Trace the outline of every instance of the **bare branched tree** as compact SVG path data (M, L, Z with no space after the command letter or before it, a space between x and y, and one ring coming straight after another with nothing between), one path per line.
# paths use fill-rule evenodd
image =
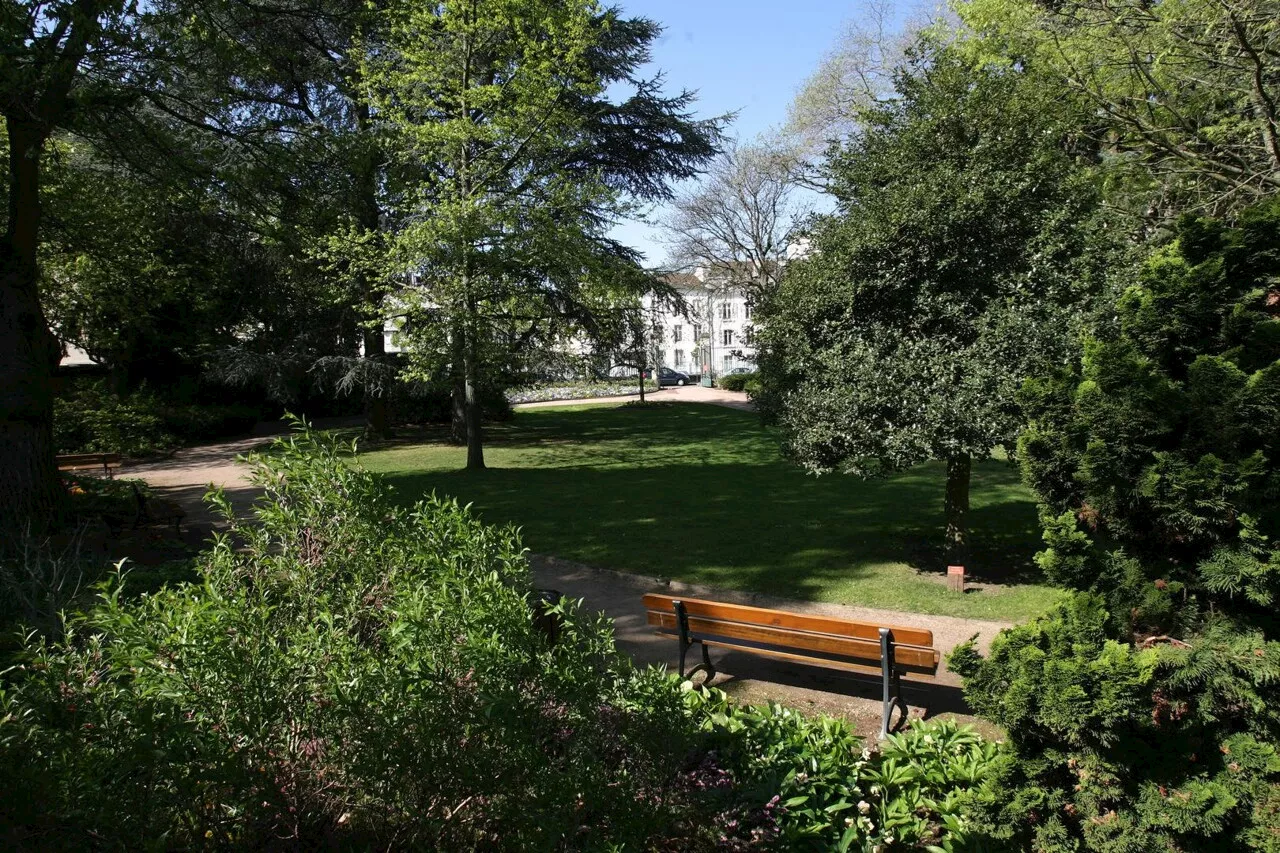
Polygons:
M835 43L803 85L789 109L788 120L782 134L793 151L798 180L806 186L820 190L825 189L825 181L818 165L830 146L844 141L858 132L863 112L894 95L894 73L924 30L929 29L942 33L955 32L959 23L946 4L929 5L922 3L910 9L904 19L899 16L901 5L885 0L864 0L846 24Z
M745 293L748 299L775 285L797 226L807 210L798 197L795 156L788 148L760 144L730 146L715 161L699 187L678 197L664 225L672 265L680 271L704 270L706 288Z

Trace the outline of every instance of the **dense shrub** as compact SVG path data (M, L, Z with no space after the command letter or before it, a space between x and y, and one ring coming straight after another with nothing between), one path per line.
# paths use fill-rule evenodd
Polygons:
M151 455L168 451L183 444L242 434L250 430L259 420L260 411L252 406L241 404L170 403L145 388L123 395L112 393L101 379L75 383L54 402L54 431L55 445L59 453L110 452L133 456Z
M732 827L722 823L722 831L747 828L770 849L863 850L935 846L957 850L964 844L969 823L963 814L985 796L985 784L1005 759L999 746L950 721L918 723L871 749L841 721L830 717L807 717L777 705L758 707L735 705L719 690L697 689L686 694L695 719L706 736L702 775L714 784L731 786L740 802L764 803L761 810L745 813Z
M1084 592L1044 619L1001 634L985 659L968 646L953 653L952 668L966 677L965 694L975 708L1008 729L1016 760L1001 783L1003 807L988 816L994 833L1018 848L1048 851L1280 850L1280 757L1280 644L1274 638L1280 574L1280 320L1275 315L1280 267L1280 201L1247 214L1234 228L1204 218L1185 218L1174 241L1150 258L1140 279L1117 300L1113 319L1093 330L1078 364L1028 384L1020 396L1031 422L1018 443L1025 476L1039 496L1047 549L1037 558L1050 578Z
M453 414L451 392L448 388L429 384L400 381L396 383L390 398L391 415L395 422L405 424L450 423ZM479 395L483 419L490 421L505 421L513 417L513 411L506 395L499 387L481 386Z
M645 837L668 823L663 786L687 754L682 697L662 673L635 673L614 650L609 632L561 601L561 640L552 646L530 617L530 575L515 533L483 526L452 502L431 500L408 510L395 509L374 477L347 463L338 448L305 433L254 459L254 481L266 489L253 524L236 521L224 499L218 499L232 530L203 558L198 581L127 602L117 582L88 613L70 618L67 640L33 641L21 670L8 673L0 705L1 822L24 828L16 843L45 848L128 847L146 839L167 846L369 845L457 849L591 847Z
M262 410L252 405L238 404L193 404L167 405L160 410L166 429L174 435L183 443L199 442L242 435L250 432L262 418Z
M998 635L985 659L967 645L954 652L949 665L966 678L965 695L977 712L1006 728L1015 760L1006 765L995 787L1000 793L973 816L991 842L1004 842L1011 850L1066 851L1209 851L1280 848L1280 825L1274 804L1280 800L1280 759L1274 746L1280 723L1272 687L1280 672L1280 654L1259 632L1240 633L1227 623L1216 623L1189 641L1133 643L1114 639L1102 598L1081 593L1049 615Z
M716 381L717 386L725 390L737 392L745 391L750 383L758 383L758 374L754 373L743 374L728 374L718 377Z
M123 396L110 393L102 381L81 383L71 395L56 398L54 402L54 439L57 450L63 453L94 452L112 452L130 455L146 455L164 451L177 445L177 438L165 428L158 399L144 390Z

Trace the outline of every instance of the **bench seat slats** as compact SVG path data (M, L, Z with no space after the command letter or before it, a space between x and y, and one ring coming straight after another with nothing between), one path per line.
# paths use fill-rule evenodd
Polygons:
M861 664L853 662L828 659L818 659L807 655L794 653L772 648L756 648L737 643L712 640L700 641L708 646L730 650L746 651L754 654L807 665L819 663L822 667L860 673L880 675L882 671L879 664Z
M790 629L703 618L691 615L688 619L689 631L693 637L724 640L739 640L766 645L781 646L818 655L874 662L878 670L881 653L880 644L859 638L798 631ZM930 671L936 668L936 653L931 650L895 643L895 660L899 665ZM648 622L664 633L679 637L679 626L676 614L649 611Z
M794 642L770 643L712 635L695 635L695 641L704 645L738 650L754 654L783 657L788 660L807 664L869 672L878 674L882 672L881 662L866 655L846 656L820 652L812 652L799 648ZM931 650L920 650L923 663L908 663L897 653L904 650L897 648L895 652L895 670L927 676L936 674L937 662ZM664 636L679 640L679 631L661 628L654 632L660 636Z
M899 626L864 623L830 617L804 615L750 606L729 604L662 594L651 593L644 596L643 603L647 610L668 613L673 613L673 601L682 601L690 617L699 617L860 639L874 642L877 647L876 656L878 660L879 627L889 627L893 632L895 643L899 646L933 647L933 636L930 630Z

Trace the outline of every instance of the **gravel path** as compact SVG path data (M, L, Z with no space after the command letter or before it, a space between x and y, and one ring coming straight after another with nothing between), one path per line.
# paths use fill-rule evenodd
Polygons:
M914 717L952 715L997 734L992 728L969 716L961 695L960 678L946 667L945 657L953 648L977 634L979 649L988 649L991 639L1008 623L889 611L854 606L804 601L719 589L594 568L553 557L532 554L530 560L537 585L581 601L588 612L602 612L613 621L618 646L640 664L664 665L674 670L679 660L677 644L669 638L656 636L647 623L641 597L648 592L660 592L894 626L923 628L933 631L934 647L942 653L943 662L935 681L903 680L904 696ZM771 701L846 717L865 735L878 731L881 710L879 678L787 663L739 652L716 650L712 655L718 672L715 684L749 702ZM698 663L698 650L692 650L686 665Z

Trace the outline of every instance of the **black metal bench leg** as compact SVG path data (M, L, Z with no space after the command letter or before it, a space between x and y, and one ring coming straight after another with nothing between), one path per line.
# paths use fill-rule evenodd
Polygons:
M673 604L679 631L680 655L679 670L681 679L690 679L694 673L700 669L704 670L706 674L705 683L714 678L716 671L710 660L708 648L705 644L700 643L703 663L686 672L685 668L687 652L697 640L691 637L688 625L688 616L682 601L676 600Z
M897 691L892 688L898 688L892 636L891 630L887 628L879 628L881 650L882 678L882 722L879 738L884 740L888 735L893 706L902 700L894 695Z
M706 675L704 684L708 683L716 677L716 670L710 659L708 648L704 642L701 647L703 662L702 667Z

